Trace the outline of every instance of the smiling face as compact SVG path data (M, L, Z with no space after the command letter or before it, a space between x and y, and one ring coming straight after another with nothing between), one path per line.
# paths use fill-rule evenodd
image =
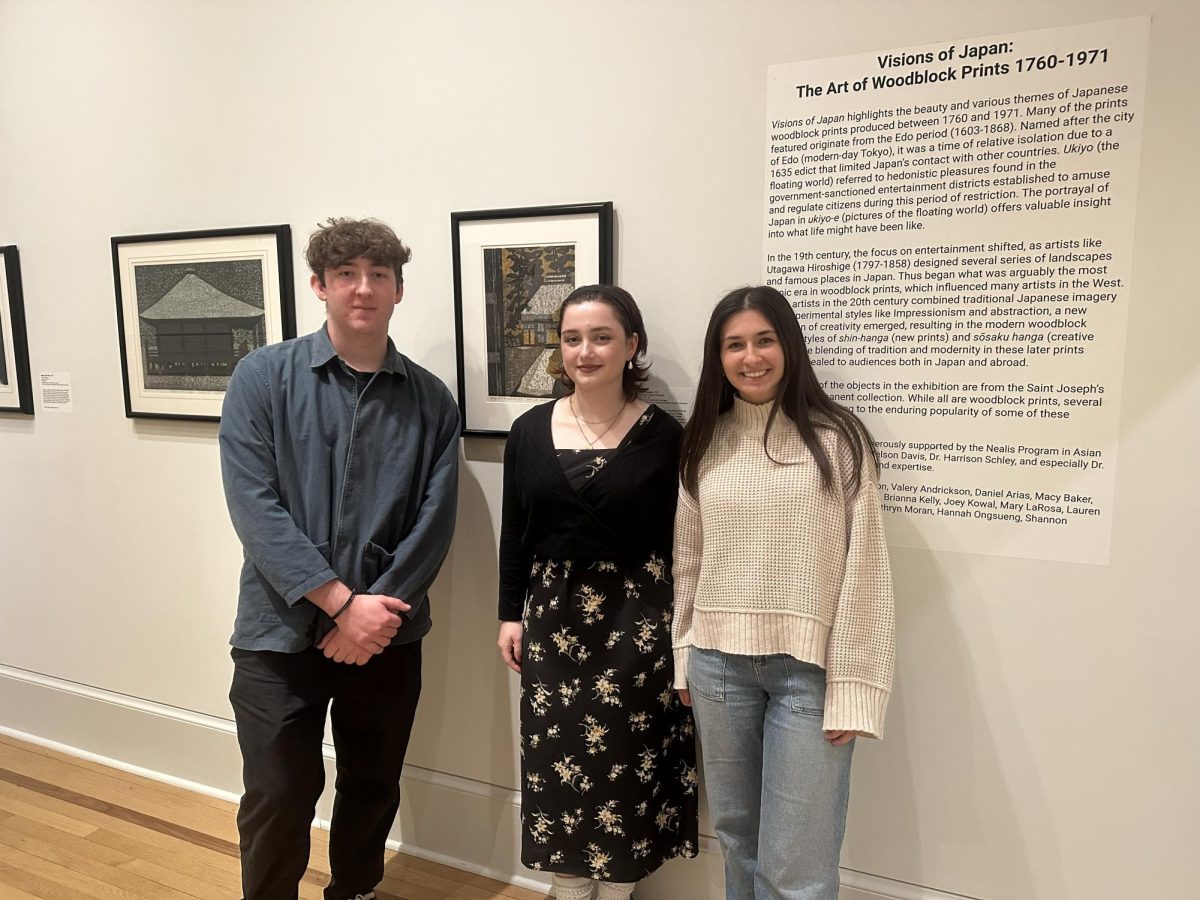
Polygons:
M397 283L395 271L391 266L378 264L364 257L358 257L341 265L323 270L324 283L314 274L311 280L312 290L326 303L328 324L332 336L356 339L377 339L386 338L388 323L403 294L403 286Z
M776 332L768 320L758 311L750 309L733 314L724 324L721 334L721 362L726 379L742 399L750 403L761 404L773 400L784 375L784 355Z
M632 358L637 346L637 336L627 335L612 308L606 302L589 300L568 305L563 312L561 328L561 344L563 368L578 390L585 392L611 390L618 393L623 392L623 373L626 362Z

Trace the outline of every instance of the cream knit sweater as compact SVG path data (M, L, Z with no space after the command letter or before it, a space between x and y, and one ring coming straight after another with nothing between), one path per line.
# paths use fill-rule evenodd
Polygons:
M719 418L711 443L700 466L696 499L681 488L675 528L673 645L677 688L686 688L688 654L692 645L743 655L787 654L826 669L825 730L856 730L880 738L893 675L894 617L891 579L875 471L869 457L864 463L860 490L849 497L846 484L853 467L851 449L834 430L817 429L833 466L833 492L825 490L816 464L792 422L780 414L772 426L769 447L773 459L797 463L780 466L765 454L762 439L771 404L756 406L735 398L733 408Z

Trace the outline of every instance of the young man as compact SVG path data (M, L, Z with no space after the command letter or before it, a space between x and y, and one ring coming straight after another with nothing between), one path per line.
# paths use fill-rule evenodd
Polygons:
M313 290L326 305L327 324L314 334L257 349L238 364L226 393L219 436L224 487L232 522L245 550L232 644L234 675L230 693L242 755L245 790L238 815L245 900L294 900L309 859L309 827L324 781L322 742L327 707L331 718L338 774L329 845L332 876L325 900L367 900L382 877L384 844L399 805L399 780L420 691L421 640L431 626L426 594L448 550L456 511L458 412L448 390L438 379L400 354L388 336L388 321L403 295L402 268L411 254L388 226L373 220L332 219L311 236L307 252Z

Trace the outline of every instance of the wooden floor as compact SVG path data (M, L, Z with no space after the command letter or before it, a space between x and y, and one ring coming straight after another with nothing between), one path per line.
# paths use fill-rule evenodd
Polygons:
M237 838L233 804L0 736L0 899L77 900L81 898L167 900L171 898L240 898ZM379 900L540 900L543 894L389 851ZM328 876L326 832L313 830L313 859L300 887L300 898L319 900Z

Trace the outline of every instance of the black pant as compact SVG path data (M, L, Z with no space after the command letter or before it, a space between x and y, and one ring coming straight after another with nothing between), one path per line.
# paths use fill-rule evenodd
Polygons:
M391 646L362 667L332 662L314 648L297 653L233 650L234 674L230 695L243 762L244 794L238 811L243 889L245 900L294 900L309 861L311 823L324 783L322 741L327 708L331 717L337 772L329 846L332 881L325 891L325 900L343 900L373 890L382 878L384 844L400 803L399 781L421 687L421 642Z

